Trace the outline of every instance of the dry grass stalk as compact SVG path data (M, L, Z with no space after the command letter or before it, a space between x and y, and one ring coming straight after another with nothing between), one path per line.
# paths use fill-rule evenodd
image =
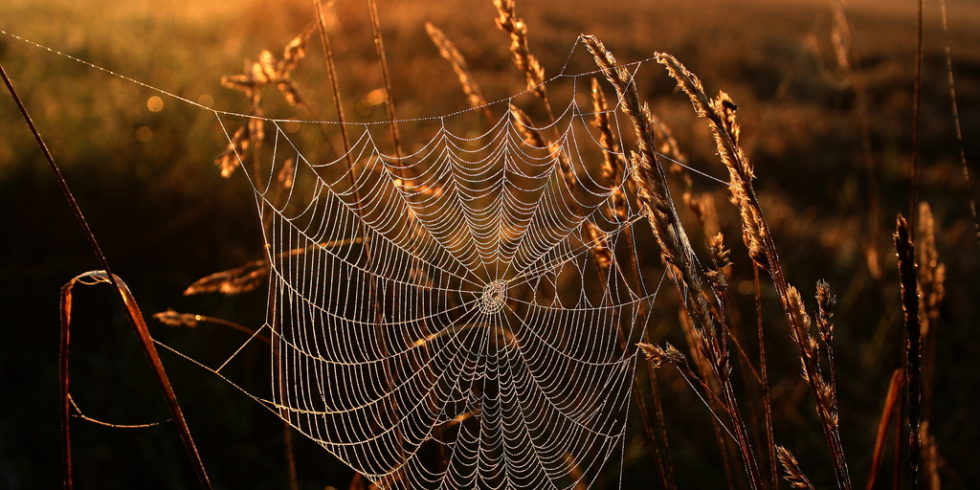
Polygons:
M685 310L696 327L697 342L719 386L722 402L731 420L745 471L753 488L763 487L754 452L731 383L728 350L721 319L717 312L721 307L706 288L707 280L697 266L694 253L671 199L664 171L656 152L656 136L649 107L640 102L635 83L631 83L629 72L618 64L613 56L595 36L583 36L586 46L622 101L621 107L633 124L637 139L638 150L631 154L632 174L643 206L661 252L661 258L678 290Z
M708 248L710 263L705 274L715 295L719 300L721 308L719 312L720 317L726 318L729 310L727 296L729 286L728 279L731 272L731 251L725 246L723 233L719 232L708 239ZM731 325L735 320L722 323L742 362L740 366L745 369L745 377L752 380L761 385L762 379L752 362Z
M701 227L705 237L712 237L721 232L721 227L714 195L709 192L702 193L695 195L690 192L685 192L684 197L685 203L697 219ZM689 174L683 174L689 178Z
M512 103L507 107L513 119L517 124L517 129L525 139L527 145L538 147L545 147L549 144L540 133L536 130L533 122L528 114L517 106Z
M939 307L945 296L945 283L946 271L945 264L940 262L936 246L935 227L935 219L929 204L923 201L919 207L919 217L917 239L918 243L917 249L918 278L920 293L920 317L923 338L927 338L939 316Z
M855 103L854 110L861 135L864 164L868 178L867 198L869 239L865 250L866 260L869 272L874 279L880 280L882 276L879 251L880 241L880 224L878 170L880 164L872 146L871 127L865 83L860 77L856 77L853 69L855 64L852 46L852 30L845 13L845 0L834 1L833 9L834 21L831 32L831 39L838 68L843 75L843 79L854 91Z
M235 131L225 151L220 154L215 160L215 163L218 167L221 176L226 178L231 176L238 167L247 157L253 139L257 140L257 137L253 138L253 134L261 134L260 130L253 130L253 127L261 127L261 122L253 124L251 120Z
M708 120L722 161L730 173L732 199L740 211L743 228L743 240L754 263L764 270L770 271L770 263L773 253L768 246L771 242L765 221L751 184L754 173L748 158L739 145L740 128L735 117L737 107L726 93L721 91L714 100L708 97L698 77L691 72L671 55L664 53L657 53L657 60L666 67L671 77L675 79L683 92L688 95L698 115Z
M61 339L59 353L61 391L63 403L62 418L64 469L64 487L69 490L73 488L70 425L70 409L72 402L70 391L70 373L69 366L73 295L76 286L89 286L101 284L107 284L115 289L125 308L127 316L135 330L152 369L163 391L176 426L202 488L211 489L211 483L167 373L164 367L138 304L125 282L120 278L105 271L89 271L73 278L62 287L60 306L61 328Z
M342 142L351 188L354 193L355 210L360 214L359 206L360 200L359 192L355 184L357 176L355 172L354 162L350 152L351 146L350 139L345 122L346 118L340 91L339 81L330 40L326 27L321 7L320 0L312 0L313 4L324 57L324 65L327 72Z
M539 99L543 102L548 120L554 122L555 116L546 90L544 68L533 54L529 51L527 36L527 25L524 20L517 16L515 0L492 0L499 16L494 20L499 28L510 35L511 41L510 48L515 66L525 75L527 89L532 90ZM550 140L541 138L557 157L557 163L570 192L575 192L577 180L576 175L569 162L569 158L559 144L560 136L556 125L552 125L552 136ZM526 126L534 126L530 117L525 114L522 123ZM577 212L584 215L586 211L579 205L575 205Z
M440 54L450 65L457 77L471 108L480 108L489 121L493 119L493 114L474 77L470 73L466 61L452 42L445 36L444 32L432 24L427 22L425 26L429 37L438 49Z
M584 221L583 226L586 234L586 238L591 245L591 251L593 256L601 270L605 271L613 264L614 254L610 247L610 243L607 234L590 221Z
M62 287L60 309L61 327L59 349L59 383L62 401L61 425L63 441L63 481L65 488L69 490L73 487L71 453L70 420L70 396L69 359L71 334L70 329L72 303L71 298L73 288L79 280L109 283L116 293L116 297L127 312L127 317L140 339L142 346L162 388L175 421L182 441L192 462L195 473L202 488L211 489L211 483L164 367L161 361L138 304L125 283L111 271L107 258L63 174L3 66L0 63L0 77L34 138L88 242L99 264L103 267L103 271L90 271L74 278Z
M908 419L906 433L908 440L908 470L909 482L914 489L919 487L918 473L921 460L921 442L919 438L919 429L921 410L921 339L922 331L920 321L918 278L918 267L915 260L915 246L910 235L909 225L903 216L899 214L896 221L896 230L894 238L897 255L906 335L905 350L906 407Z
M763 312L760 279L760 269L753 265L753 279L754 299L756 311L758 345L759 355L759 367L762 391L762 398L764 417L764 424L770 469L770 477L772 484L772 488L778 488L778 475L776 447L773 425L772 400L769 383L764 330Z
M389 127L396 158L400 159L402 154L401 149L399 132L390 74L377 6L376 0L368 0L374 42L382 75L386 109L389 120ZM382 327L382 310L377 298L376 287L372 281L371 301L374 305L375 317L375 331L377 336L383 336ZM414 172L410 167L400 165L394 168L394 173L402 183L409 182L415 177ZM389 389L394 390L393 376L388 365L384 365L383 370L388 382ZM397 446L401 446L404 436L400 430L395 430ZM400 403L393 401L393 411L398 412ZM382 344L381 349L383 355L389 355L387 347Z
M543 67L535 56L529 51L527 35L527 26L524 20L516 15L515 0L492 0L498 12L496 23L499 28L509 34L511 39L510 48L515 66L525 74L526 80L526 88L533 91L545 103L549 116L552 112L544 84L545 71Z
M254 290L263 285L270 270L269 261L265 259L261 259L247 262L234 268L210 274L195 281L184 290L183 295L193 295L207 293L219 293L229 295L244 293ZM314 250L318 248L327 248L357 244L362 244L366 247L370 240L365 237L355 237L357 238L324 242L308 246L292 249L276 254L273 258L284 258L300 255Z
M789 450L782 446L777 446L776 449L778 458L784 470L784 478L791 488L814 490L816 489L802 471L796 458Z
M192 295L215 292L227 295L233 295L252 291L264 285L268 276L270 269L268 261L264 260L255 260L234 268L210 274L195 281L184 290L183 295Z
M918 218L918 210L920 183L920 137L921 115L922 79L923 63L923 20L924 0L917 0L917 27L915 69L913 99L912 142L912 166L910 178L909 206L908 211L910 215L911 227L911 232L910 236L914 235ZM913 480L912 484L917 486L917 482ZM917 433L913 437L918 437Z
M568 478L576 483L570 487L573 490L587 490L588 486L584 478L584 474L576 460L571 453L565 452L565 459L566 465L568 468Z
M865 486L866 490L872 490L875 486L884 451L887 436L891 423L892 415L896 410L900 402L900 395L903 389L904 382L903 369L896 369L892 374L879 421L877 431L868 479Z
M844 11L843 1L839 1L834 4L833 12L834 20L832 25L831 36L831 42L834 48L835 59L839 69L843 72L847 73L851 71L850 52L850 48L852 36L851 29Z
M946 0L940 0L941 24L945 39L944 49L947 80L949 91L955 133L959 149L959 157L964 185L968 198L969 209L974 223L975 237L980 248L980 224L978 220L974 185L972 181L965 151L964 140L959 111L959 105L955 79L953 71L951 50L950 48L948 18Z
M511 40L510 49L513 55L514 64L526 77L526 88L533 91L538 98L543 102L548 120L554 123L555 117L545 84L545 75L544 68L533 54L529 51L527 36L527 25L516 13L515 0L492 0L497 10L498 15L495 21L499 28L510 35ZM560 135L556 125L552 125L552 136L548 144L557 155L559 168L571 192L575 192L577 179L563 148L559 146ZM580 215L585 213L581 206L577 206ZM527 121L532 121L528 116Z
M687 155L682 151L669 126L662 119L651 113L651 124L654 131L656 139L659 143L658 151L668 157L674 165L672 168L679 170L683 167L677 164L685 164L689 161Z
M692 370L685 356L678 350L668 343L663 348L646 342L636 344L648 362L648 373L655 373L657 369L667 365L673 366L704 404L712 415L711 422L721 455L724 471L729 488L734 488L735 478L730 461L728 440L724 438L726 433L734 439L735 437L720 418L718 413L725 413L731 420L732 414L725 400L721 399L717 392L717 387L710 386L712 373L699 348L692 346L691 351L694 358L694 363L701 375ZM672 472L672 467L668 467L671 471L665 487L673 487ZM690 324L690 319L681 312L680 322ZM684 332L694 330L688 324ZM704 392L706 396L701 396L699 389ZM692 339L688 339L689 345ZM666 435L662 438L666 441Z
M374 42L382 74L386 108L389 119L389 127L394 147L396 157L400 157L401 153L400 144L400 137L396 119L396 115L395 104L392 93L392 87L385 47L380 25L380 21L377 8L376 0L368 0L368 4L370 13ZM407 169L403 169L398 171L407 173ZM404 178L406 175L399 175Z
M837 299L830 291L829 284L821 279L817 284L816 298L817 302L817 327L821 346L823 347L827 360L826 364L829 375L829 386L832 391L831 396L832 407L830 407L836 421L838 404L837 393L837 382L833 339L834 327L832 320Z
M922 379L923 419L927 420L930 416L937 343L937 332L941 304L945 296L946 266L939 260L935 232L935 219L930 206L923 200L919 209L917 260L919 265L920 317L922 336L921 342L923 351Z
M623 181L626 165L621 146L618 142L613 131L608 103L597 78L591 77L591 93L592 105L594 114L592 124L599 131L599 142L603 152L603 163L601 169L601 174L611 186L615 186L609 199L611 212L607 213L610 218L620 221L625 220L628 212L627 201L627 193L635 191L632 179ZM617 185L620 181L623 185Z
M224 326L254 337L268 345L272 345L270 340L266 335L256 334L255 330L234 322L220 318L197 314L187 313L181 313L170 309L165 311L156 313L153 316L156 320L165 325L173 327L181 327L194 328L202 324L207 323Z
M249 102L251 118L234 133L228 147L215 161L220 170L222 177L229 177L241 163L248 157L250 148L259 146L265 137L262 105L262 92L268 86L275 86L288 104L310 111L292 77L294 71L306 54L307 32L294 37L284 48L282 56L278 59L268 50L261 51L256 62L246 62L242 74L221 77L221 83L226 87L243 92Z
M636 193L631 179L624 180L627 162L622 154L622 149L613 131L608 103L597 78L591 76L590 81L593 112L592 124L599 133L598 140L603 152L603 162L601 174L612 188L608 206L603 211L611 221L624 221L628 214L627 192ZM636 397L642 418L645 433L654 450L654 454L664 489L675 488L672 463L655 369L647 369L656 420L659 431L659 438L654 433L645 399L641 396ZM630 227L624 234L624 246L628 260L626 269L628 270L627 279L636 291L641 288L639 267L635 259L635 252L633 231ZM593 253L600 265L600 274L604 275L605 270L610 266L614 253L609 248L608 241L598 241ZM591 222L585 221L587 236L592 236L601 233ZM649 332L643 328L642 338L644 342L648 342ZM634 385L638 388L638 382L634 378Z
M690 100L697 114L708 121L721 160L729 172L732 201L738 208L742 225L743 241L755 265L769 273L772 278L790 327L791 335L798 350L806 378L817 401L817 409L821 416L822 428L833 458L838 488L851 489L851 483L836 418L836 407L825 406L832 400L830 385L819 376L818 365L812 365L816 360L816 341L806 333L811 323L798 292L787 281L771 234L752 184L754 173L748 158L739 144L740 130L736 118L737 106L724 91L712 99L706 93L700 80L673 56L665 53L659 53L655 56Z
M357 178L355 163L351 154L351 146L350 139L345 121L345 114L340 89L340 84L333 56L332 48L323 15L320 0L312 0L316 17L316 23L323 52L324 65L327 72L342 142L347 168L348 181L352 192L355 213L359 216L362 215L360 191L356 184ZM371 246L366 242L363 250L369 265L372 260ZM363 220L358 220L362 237L367 237L367 227ZM375 302L376 295L375 288L372 282L370 289L371 301Z
M729 287L725 276L725 270L732 264L730 255L731 251L725 246L723 234L719 232L709 239L709 254L712 264L707 273L709 281L717 296L721 297Z
M803 377L810 385L815 387L814 391L817 399L817 409L823 419L826 412L826 397L829 392L828 385L823 377L818 364L819 345L816 339L810 335L811 319L805 308L801 295L795 287L790 286L788 293L788 301L792 309L794 319L792 323L799 326L790 333L795 344L801 348L801 372ZM831 422L836 423L836 418L831 416Z
M725 415L731 416L726 401L722 399L715 389L710 386L711 381L704 378L692 369L686 356L668 342L663 347L643 342L636 344L652 369L656 369L666 366L674 366L688 383L694 383L705 392L711 402L708 407L717 418L713 407L717 406ZM695 393L700 397L700 393Z
M281 189L290 189L293 185L295 177L295 160L292 158L287 158L282 165L280 169L277 173L277 179Z
M525 143L531 146L542 148L547 147L555 159L562 178L571 193L575 191L578 179L563 149L555 141L547 139L536 129L531 116L512 103L508 105L511 116L517 123L518 129L525 138ZM574 204L575 208L580 214L584 214L585 210L579 204Z
M655 134L651 125L648 106L640 104L635 85L630 83L626 68L618 67L615 59L602 43L592 36L585 36L586 45L616 90L619 97L624 100L622 107L631 120L638 138L638 151L631 154L630 162L634 169L632 175L641 201L646 211L661 250L661 257L675 281L680 281L690 294L684 294L685 302L691 303L691 313L697 316L699 325L714 325L718 323L702 294L704 281L693 262L694 253L670 197L662 167L656 154Z
M663 348L656 345L645 343L638 343L637 345L644 356L655 370L667 364L679 364L684 362L685 356L668 342Z

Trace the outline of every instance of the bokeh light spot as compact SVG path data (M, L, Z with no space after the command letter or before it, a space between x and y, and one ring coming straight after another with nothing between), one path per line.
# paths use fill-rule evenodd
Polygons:
M160 112L164 107L164 103L161 97L155 95L148 98L146 102L146 106L149 111L154 112Z

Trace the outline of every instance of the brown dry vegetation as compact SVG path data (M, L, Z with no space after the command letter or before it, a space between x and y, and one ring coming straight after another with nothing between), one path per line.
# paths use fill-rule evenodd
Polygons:
M708 412L677 371L659 370L659 388L677 488L749 488L752 478L768 487L775 467L782 485L829 487L844 480L837 455L846 460L853 487L865 487L876 453L881 456L877 488L890 487L907 465L895 456L897 435L877 433L885 412L895 427L902 395L888 392L903 365L906 329L893 234L897 212L909 214L916 4L878 0L849 1L845 16L852 29L847 64L838 55L841 26L832 1L800 0L613 2L523 0L516 8L528 25L528 47L550 76L559 70L579 32L594 34L623 62L669 52L701 80L709 99L723 89L737 105L737 131L726 103L701 101L716 121L701 119L677 84L692 84L675 65L676 81L657 63L643 64L637 98L671 129L680 153L694 166L743 186L730 206L730 191L716 183L669 172L679 218L697 255L717 259L713 275L683 278L706 292L704 304L682 304L674 290L660 298L648 339L653 346L678 345L686 358L656 347L646 348L659 365L677 364L718 389L720 407L740 407L745 443L718 443ZM212 117L164 100L164 111L149 111L151 92L0 36L0 56L76 192L119 275L125 277L146 311L199 311L247 330L262 315L261 294L180 296L185 287L214 272L242 266L262 277L260 241L248 186L221 178L212 163L226 144ZM291 74L305 105L292 105L269 92L261 107L266 114L336 119L310 2L83 2L11 0L0 6L0 27L214 107L249 112L248 100L219 82L266 48L277 54L297 33L310 32L309 56ZM6 324L0 350L0 392L5 402L0 424L0 488L55 488L60 470L56 393L57 290L67 279L96 266L8 97L0 97L0 189L4 245L0 270ZM923 328L922 479L924 487L970 488L980 475L972 461L980 436L973 412L977 399L978 248L951 115L938 4L926 5L921 140L921 200L929 202L915 237L919 279ZM514 68L510 36L493 25L497 14L490 0L378 2L398 118L450 113L468 105L458 74L428 38L427 21L454 43L484 98L491 101L524 90L529 77ZM230 389L164 357L208 468L219 487L283 488L289 480L280 423ZM133 337L106 295L76 291L73 395L88 415L126 423L164 420L168 412ZM182 488L195 484L178 441L166 424L145 430L111 430L78 423L73 439L79 488ZM324 12L348 120L385 120L388 116L366 2L339 0ZM980 155L980 38L980 4L950 0L950 44L967 159ZM346 487L353 475L318 447L302 438L293 441L302 488ZM622 472L625 489L662 485L636 409ZM154 333L209 360L206 346L237 345L228 330L183 317L184 328L161 327ZM759 273L768 388L760 387L754 273ZM661 237L637 240L647 268L658 267L672 224L664 221ZM268 362L257 352L242 356L240 374L259 373ZM728 379L703 363L727 356L734 369ZM591 58L578 54L569 71L594 70ZM427 137L402 128L401 141L407 147ZM710 292L724 298L727 315L717 315ZM639 384L644 401L653 408L649 384ZM688 348L691 335L702 335L702 350ZM731 256L711 239L720 230ZM615 488L618 479L611 473L599 486ZM826 280L837 299L834 303L818 280ZM772 434L767 434L767 404L771 410ZM768 225L757 225L760 208Z

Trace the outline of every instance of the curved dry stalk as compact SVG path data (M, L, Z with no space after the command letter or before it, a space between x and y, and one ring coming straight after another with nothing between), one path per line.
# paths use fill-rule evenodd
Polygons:
M72 456L70 430L70 408L72 401L70 390L70 346L73 298L74 288L79 285L86 286L108 284L114 288L123 301L128 317L135 329L149 363L163 391L174 421L202 487L210 489L211 485L199 453L182 410L139 307L129 288L123 280L104 271L90 271L74 277L62 287L60 300L61 334L59 357L61 394L63 403L61 426L63 435L64 477L64 487L70 490L73 486Z
M110 270L107 258L64 177L1 63L0 76L46 160L93 252L103 269L108 282L112 285L122 306L127 310L129 321L136 331L160 383L166 394L169 407L174 415L182 441L192 461L195 473L202 488L211 489L211 483L164 368L160 360L139 308L125 284ZM62 288L61 316L62 324L59 353L60 385L63 402L62 421L64 467L64 485L67 490L73 487L70 445L69 364L70 331L69 327L71 307L71 288Z

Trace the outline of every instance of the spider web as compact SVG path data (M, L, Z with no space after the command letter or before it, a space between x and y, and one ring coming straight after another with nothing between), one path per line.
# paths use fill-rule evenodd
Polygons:
M269 313L265 327L273 335L272 398L262 402L293 426L382 488L574 488L592 484L613 456L622 452L636 357L633 345L647 322L656 290L630 276L636 248L622 246L643 214L627 198L614 207L611 197L627 187L628 170L612 181L597 174L606 150L596 138L591 114L577 105L574 82L569 105L549 126L535 128L515 115L508 98L503 113L483 134L472 135L473 112L396 123L432 126L432 136L407 155L382 150L380 124L351 124L352 142L348 153L322 161L315 156L324 130L321 123L266 119L271 156L259 166L241 165L253 187L271 268ZM273 183L283 171L292 174L288 191ZM548 134L550 143L537 146L528 133ZM606 261L600 266L593 250L608 249ZM217 117L231 142L228 116Z
M634 202L625 150L610 150L601 143L592 122L599 113L580 107L580 82L601 73L558 74L543 85L565 85L570 95L563 111L544 127L533 127L516 107L530 99L535 88L489 104L500 116L489 124L481 119L485 106L440 116L344 125L352 136L349 151L325 159L340 122L264 118L215 109L0 29L0 33L213 114L232 147L234 126L258 122L267 132L264 155L251 165L236 155L253 194L270 269L267 321L216 369L158 340L157 345L213 373L262 405L382 488L580 488L592 485L615 456L624 457L628 412L637 355L635 344L649 320L664 273L645 278L639 265L645 214ZM262 333L272 337L270 396L262 396L227 377L222 370ZM384 150L383 130L395 123L406 133L431 135L407 153ZM621 146L630 147L630 135L620 131L619 100L605 111ZM605 159L618 160L624 171L610 176L601 167ZM627 64L635 72L652 58Z

